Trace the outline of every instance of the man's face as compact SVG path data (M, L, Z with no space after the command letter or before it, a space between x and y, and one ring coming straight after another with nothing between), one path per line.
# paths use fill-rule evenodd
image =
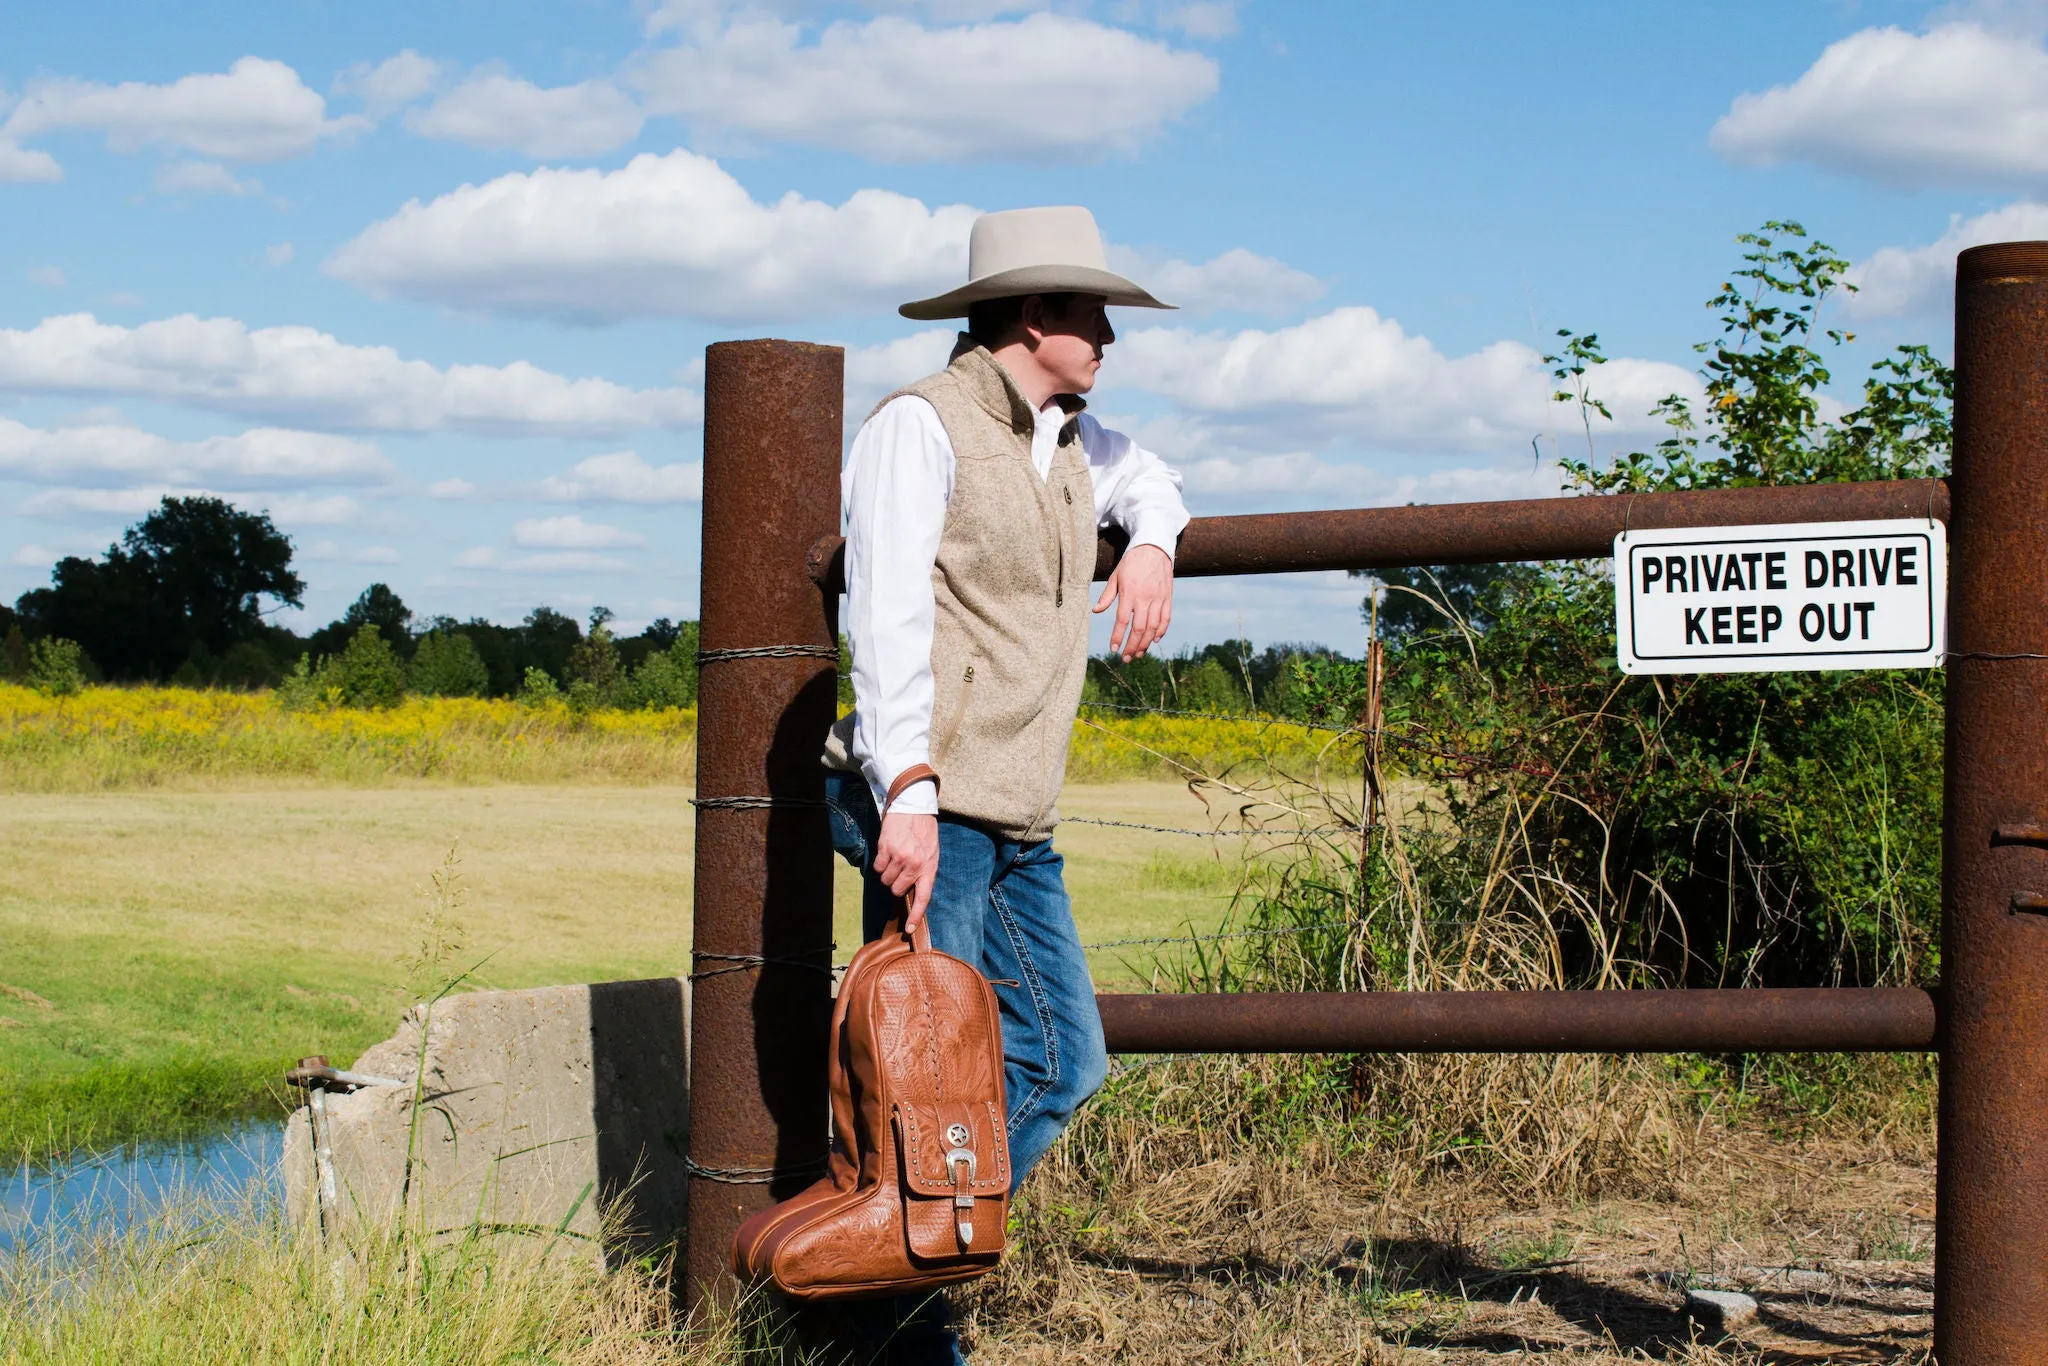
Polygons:
M1056 392L1086 394L1093 386L1105 348L1115 340L1102 296L1082 295L1074 298L1063 315L1046 308L1041 299L1034 299L1026 305L1025 327L1038 337L1034 352L1037 362L1058 385Z

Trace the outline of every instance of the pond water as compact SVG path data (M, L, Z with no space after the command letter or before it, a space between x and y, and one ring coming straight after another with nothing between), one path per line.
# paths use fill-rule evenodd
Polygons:
M146 1219L170 1200L195 1200L216 1203L244 1200L257 1211L281 1203L283 1188L279 1166L284 1126L274 1119L247 1123L195 1141L80 1156L57 1166L0 1172L0 1256L31 1249L40 1242L80 1229L117 1230Z

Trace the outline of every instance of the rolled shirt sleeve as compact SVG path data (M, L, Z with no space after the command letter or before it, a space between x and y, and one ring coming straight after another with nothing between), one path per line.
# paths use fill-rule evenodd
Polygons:
M1160 458L1121 433L1104 427L1086 412L1079 419L1079 431L1092 475L1098 526L1119 526L1128 533L1130 546L1154 545L1174 557L1178 538L1190 519L1183 499L1181 476Z

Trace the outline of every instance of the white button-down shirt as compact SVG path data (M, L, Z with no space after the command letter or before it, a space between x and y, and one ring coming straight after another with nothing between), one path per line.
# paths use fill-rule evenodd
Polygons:
M880 806L890 785L907 767L928 762L934 690L931 661L936 606L932 574L954 485L956 456L936 409L924 398L908 395L892 400L862 425L841 475L846 543L845 573L856 719L852 751ZM1083 412L1077 422L1091 480L1098 526L1121 525L1133 546L1155 545L1171 556L1189 517L1181 496L1181 477L1150 452ZM1037 413L1032 460L1041 479L1048 477L1065 413L1055 399ZM902 793L891 810L908 814L936 814L938 791L926 780Z

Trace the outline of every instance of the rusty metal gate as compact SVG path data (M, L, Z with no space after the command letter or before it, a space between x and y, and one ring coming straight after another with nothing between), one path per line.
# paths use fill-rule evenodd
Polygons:
M1136 995L1097 998L1112 1052L1586 1052L1939 1051L1940 1063L1935 1351L1945 1366L2040 1366L2048 1358L2048 732L2048 242L1978 246L1958 258L1952 479L1762 488L1195 519L1179 547L1179 577L1607 556L1620 530L1933 516L1951 523L1941 986L1937 989L1855 989ZM840 349L779 341L717 343L707 350L697 820L688 1292L694 1300L726 1292L732 1234L747 1215L803 1186L822 1168L833 899L818 747L835 714L843 355ZM1105 578L1120 548L1104 539L1095 576Z

